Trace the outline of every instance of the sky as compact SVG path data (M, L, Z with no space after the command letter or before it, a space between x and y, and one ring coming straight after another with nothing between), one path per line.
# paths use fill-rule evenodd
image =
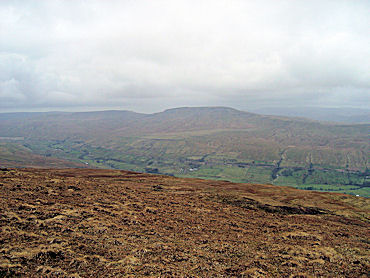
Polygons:
M244 110L261 107L297 106L370 108L370 1L312 0L308 1L262 0L249 1L221 0L152 1L130 0L125 1L37 0L12 1L0 0L0 112L21 111L82 111L106 109L121 109L142 112L155 112L174 107L187 106L229 106Z

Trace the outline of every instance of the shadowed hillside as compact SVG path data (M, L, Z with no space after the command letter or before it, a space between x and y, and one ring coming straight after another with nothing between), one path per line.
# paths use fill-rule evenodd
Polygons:
M0 151L1 159L0 165L5 165L8 167L31 167L40 168L44 167L55 168L70 168L75 167L82 168L86 168L88 165L80 163L57 158L48 157L32 153L32 151L22 145L14 143L9 143L0 142Z

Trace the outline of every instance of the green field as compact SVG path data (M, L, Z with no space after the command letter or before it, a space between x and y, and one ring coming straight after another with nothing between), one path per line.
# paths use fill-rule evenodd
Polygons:
M366 169L362 171L357 171L341 169L336 169L330 166L322 169L322 165L306 164L306 167L277 166L276 160L271 161L253 160L242 160L235 154L225 155L217 154L184 156L186 148L184 148L178 153L173 150L168 151L169 147L153 148L153 145L146 141L141 141L140 148L133 148L139 139L127 138L124 145L114 150L101 147L95 147L88 144L79 142L39 141L29 141L25 144L29 150L47 157L56 157L98 168L121 169L136 171L171 175L181 177L190 177L206 179L223 180L242 183L254 183L284 185L307 190L330 191L370 197L370 171Z

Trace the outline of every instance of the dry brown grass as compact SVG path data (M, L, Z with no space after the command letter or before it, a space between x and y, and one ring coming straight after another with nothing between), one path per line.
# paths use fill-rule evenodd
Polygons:
M301 191L292 188L267 185L235 184L228 182L178 178L121 171L82 169L46 170L37 169L0 171L0 220L1 224L0 241L0 276L57 277L139 277L143 276L158 277L369 277L369 199L336 194Z

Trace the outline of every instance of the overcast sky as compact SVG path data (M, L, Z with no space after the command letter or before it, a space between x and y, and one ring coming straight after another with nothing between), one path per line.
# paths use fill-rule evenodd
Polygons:
M19 111L122 109L144 112L160 111L166 108L184 106L229 106L246 110L250 108L268 106L293 106L356 107L369 108L370 102L370 16L370 1L311 0L293 1L274 0L236 1L231 0L161 1L106 1L51 1L14 1L0 0L0 112Z

